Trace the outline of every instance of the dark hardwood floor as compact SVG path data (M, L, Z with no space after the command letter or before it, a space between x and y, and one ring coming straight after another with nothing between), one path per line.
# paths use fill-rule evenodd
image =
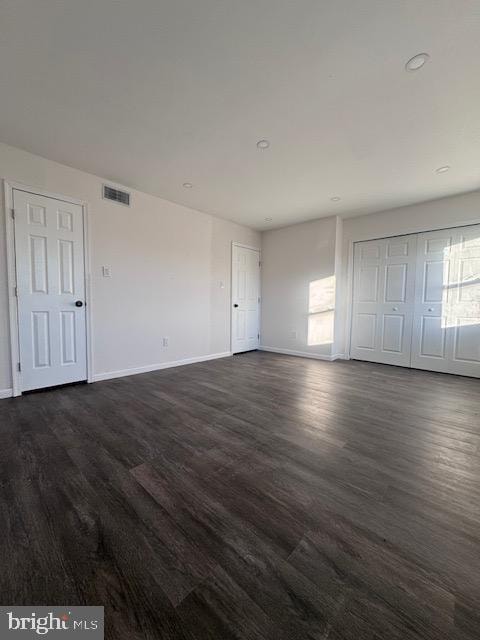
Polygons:
M359 362L322 362L255 352L235 357L99 383L44 392L0 402L1 545L0 594L2 605L104 605L107 639L195 639L464 640L480 638L480 384L477 380Z

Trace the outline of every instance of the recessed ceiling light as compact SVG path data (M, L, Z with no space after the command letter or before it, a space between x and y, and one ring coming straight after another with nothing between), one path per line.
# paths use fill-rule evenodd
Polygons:
M186 182L184 184L183 182L183 187L187 189L191 189L193 187L192 183Z
M267 223L268 222L272 221L272 218L271 217L267 217L264 219Z
M413 72L418 70L423 67L428 60L430 56L426 53L419 53L408 60L405 66L406 71Z
M340 201L342 199L338 196L334 196L336 197L332 197L331 200L331 201L336 202Z
M450 170L450 166L446 165L441 167L440 167L436 169L436 173L439 174L447 172Z
M261 149L265 149L269 148L270 144L269 140L263 139L257 142L257 148Z

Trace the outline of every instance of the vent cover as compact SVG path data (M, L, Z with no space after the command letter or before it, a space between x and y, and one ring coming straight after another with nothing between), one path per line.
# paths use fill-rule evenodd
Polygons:
M107 185L103 185L103 198L128 206L130 206L130 193L123 191L113 187Z

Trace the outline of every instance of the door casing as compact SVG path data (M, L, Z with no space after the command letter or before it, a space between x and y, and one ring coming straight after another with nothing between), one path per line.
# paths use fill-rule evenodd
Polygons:
M88 218L88 203L82 200L56 193L50 192L40 188L3 178L5 220L6 232L7 270L9 313L10 351L11 357L12 392L13 397L21 396L21 373L18 369L18 363L20 362L18 314L18 306L16 294L17 278L16 272L15 235L14 220L12 215L13 207L13 193L15 189L26 192L71 203L82 207L83 215L83 221L85 281L86 316L87 380L90 384L93 380L92 319L91 272L91 248Z

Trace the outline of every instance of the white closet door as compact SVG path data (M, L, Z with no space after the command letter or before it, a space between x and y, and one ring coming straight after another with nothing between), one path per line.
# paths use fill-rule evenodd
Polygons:
M259 316L260 262L259 251L245 247L233 245L232 250L232 353L237 353L257 349L259 345Z
M480 225L474 226L424 233L418 235L418 248L415 311L412 347L412 367L450 373L480 377Z
M351 358L402 366L410 366L412 325L413 321L416 250L416 235L411 235L356 243L354 251L354 287Z
M16 265L18 304L19 339L21 367L21 390L36 389L84 380L87 378L84 250L83 227L83 211L82 206L14 189Z

